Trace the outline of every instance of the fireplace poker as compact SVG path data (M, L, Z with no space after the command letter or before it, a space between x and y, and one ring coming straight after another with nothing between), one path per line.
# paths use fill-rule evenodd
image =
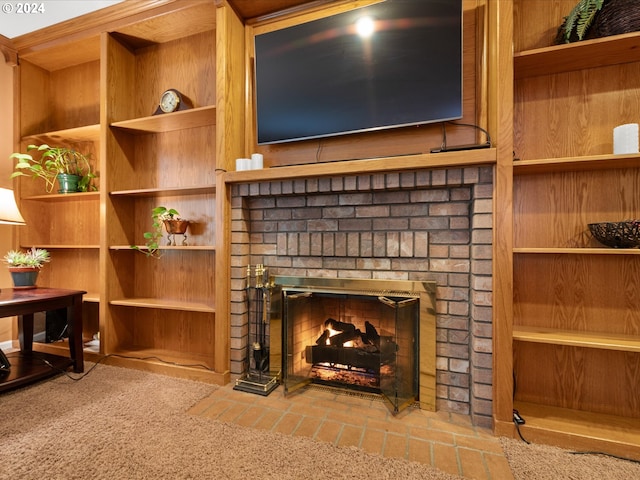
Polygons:
M264 268L262 264L257 264L255 269L256 283L255 293L256 297L255 325L256 329L256 341L254 344L254 357L255 367L258 371L260 380L262 380L262 371L261 367L264 355L263 345L264 341L262 330L262 309L263 305L261 296L263 285L263 276Z
M266 327L268 319L268 311L267 307L269 284L269 272L267 267L263 267L262 272L262 285L261 289L262 301L262 314L261 337L262 344L265 345L266 341ZM265 370L268 360L268 349L263 349L260 367L261 372Z

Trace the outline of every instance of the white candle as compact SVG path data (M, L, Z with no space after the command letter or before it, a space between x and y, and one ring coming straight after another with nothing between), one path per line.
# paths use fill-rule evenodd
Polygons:
M240 158L236 159L236 171L240 171L249 170L251 169L251 160L247 158Z
M255 153L251 155L251 169L262 169L263 167L263 155L258 153Z
M631 123L618 126L613 129L613 154L630 154L639 153L639 127L638 123Z

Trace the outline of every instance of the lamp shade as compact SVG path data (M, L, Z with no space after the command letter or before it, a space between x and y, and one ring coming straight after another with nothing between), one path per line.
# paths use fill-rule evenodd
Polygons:
M0 188L0 224L21 225L25 225L25 222L17 206L15 199L13 190L4 188Z

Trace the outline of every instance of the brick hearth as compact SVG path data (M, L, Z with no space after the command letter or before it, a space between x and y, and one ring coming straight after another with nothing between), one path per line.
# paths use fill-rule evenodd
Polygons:
M244 371L248 329L244 289L247 264L263 263L275 275L437 281L437 409L470 415L475 425L490 426L492 411L492 215L493 167L456 168L276 181L234 185L232 192L232 252L231 372L238 375Z

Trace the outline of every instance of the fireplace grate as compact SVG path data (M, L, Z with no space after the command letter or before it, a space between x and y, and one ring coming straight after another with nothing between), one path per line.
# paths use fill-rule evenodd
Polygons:
M336 395L354 397L376 402L384 403L385 401L381 394L352 390L313 383L311 383L304 387L305 390L314 390L328 392ZM420 409L420 403L417 401L408 405L408 408L413 408Z

